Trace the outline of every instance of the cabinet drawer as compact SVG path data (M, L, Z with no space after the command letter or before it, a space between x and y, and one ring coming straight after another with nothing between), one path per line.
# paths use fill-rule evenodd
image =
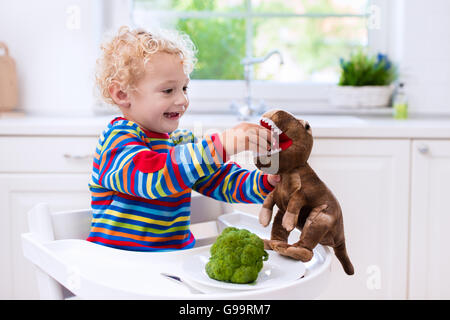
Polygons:
M2 137L0 140L0 172L18 172L22 173L29 172L78 172L83 173L91 171L93 158L98 137Z

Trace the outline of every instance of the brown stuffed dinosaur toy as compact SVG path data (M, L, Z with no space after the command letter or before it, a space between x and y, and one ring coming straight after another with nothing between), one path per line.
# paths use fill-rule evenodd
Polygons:
M307 162L313 146L313 138L310 125L304 120L297 119L291 114L282 110L271 110L263 114L260 124L278 134L278 145L273 146L277 152L266 155L256 155L255 162L257 168L268 174L277 174L281 176L281 180L265 200L259 214L259 221L264 227L268 226L271 220L274 204L278 206L278 211L274 219L271 234L271 240L264 239L265 248L304 262L311 260L313 254L313 250L318 243L332 247L345 272L349 275L354 274L354 268L347 254L345 243L343 218L340 206L334 195L319 178ZM287 243L288 235L296 226L302 231L299 241L291 245Z

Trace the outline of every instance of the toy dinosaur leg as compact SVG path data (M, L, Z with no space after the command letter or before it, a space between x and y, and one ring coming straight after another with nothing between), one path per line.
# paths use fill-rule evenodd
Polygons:
M306 221L301 234L299 241L279 253L304 262L311 260L313 254L313 250L315 247L329 231L334 223L334 219L326 213L328 205L323 205L313 209Z
M287 209L283 217L282 222L282 226L289 232L293 230L297 225L297 223L300 211L304 204L306 200L304 193L300 189L292 194L290 199L288 203Z
M264 201L259 213L259 221L262 226L267 227L269 224L271 220L273 211L273 208L275 204L274 200L273 191L272 192L268 194L268 195Z
M264 246L266 250L274 250L275 245L279 246L283 246L284 243L287 247L288 246L287 241L290 231L289 233L282 225L282 220L284 213L283 211L279 209L274 219L274 220L271 232L271 239L269 240L264 239Z

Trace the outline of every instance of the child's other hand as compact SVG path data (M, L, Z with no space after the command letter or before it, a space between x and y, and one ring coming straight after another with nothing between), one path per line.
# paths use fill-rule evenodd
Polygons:
M221 133L220 138L223 146L226 152L229 156L245 151L251 151L260 154L267 154L270 150L272 141L276 141L270 130L259 125L245 122L242 122L236 126Z
M274 187L281 181L281 176L279 175L268 174L267 177L269 183Z

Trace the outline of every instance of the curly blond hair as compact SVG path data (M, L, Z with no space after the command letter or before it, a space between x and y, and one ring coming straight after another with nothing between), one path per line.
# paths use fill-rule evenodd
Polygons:
M126 26L122 26L111 40L105 42L101 45L102 55L97 61L97 68L95 77L97 85L103 99L110 104L115 104L109 92L109 88L113 82L117 82L123 91L128 92L137 88L135 86L138 80L144 76L146 63L151 60L151 56L158 52L163 52L179 55L183 63L184 72L188 75L193 71L196 61L195 54L196 50L194 45L188 35L172 30L158 30L150 33L142 29L131 30Z

